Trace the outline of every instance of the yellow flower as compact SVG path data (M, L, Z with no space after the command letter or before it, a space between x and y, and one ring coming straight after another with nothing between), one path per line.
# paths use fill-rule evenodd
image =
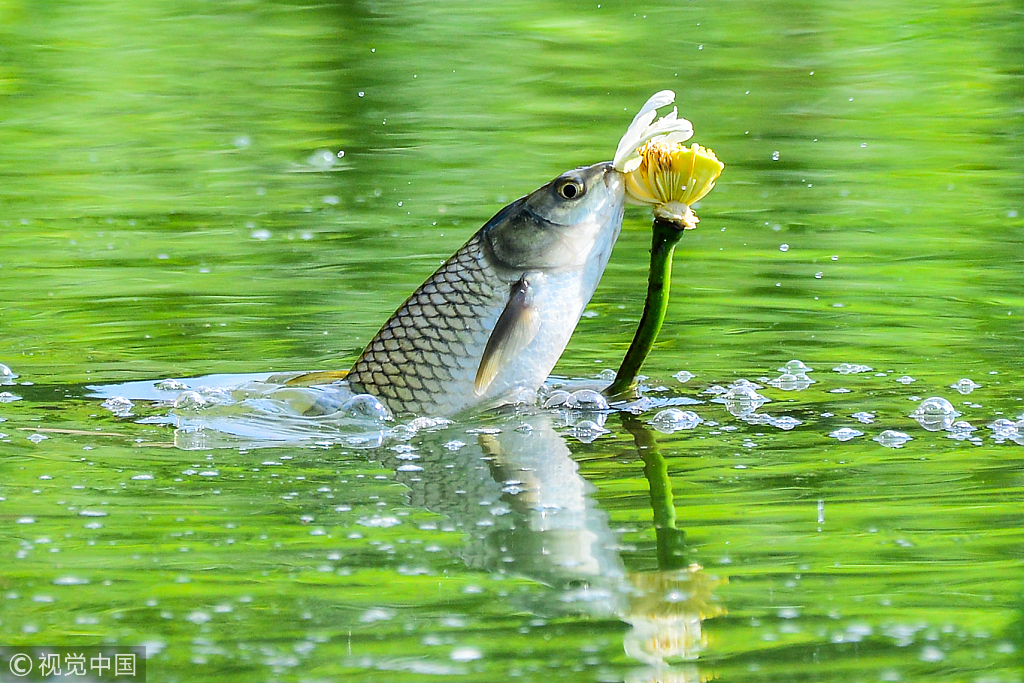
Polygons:
M665 90L657 93L648 100L634 119L620 141L613 162L613 167L627 176L626 181L627 199L634 203L651 205L657 217L677 224L688 229L696 228L697 218L689 207L709 192L724 168L712 151L696 144L686 148L681 143L693 135L692 123L684 119L679 119L676 109L656 121L657 109L672 103L675 97L674 91Z
M713 187L724 167L712 150L695 143L688 147L676 142L666 142L662 140L650 140L638 150L641 162L638 168L626 176L627 197L636 203L653 205L656 217L681 224L687 229L695 228L698 220L689 207L706 195Z

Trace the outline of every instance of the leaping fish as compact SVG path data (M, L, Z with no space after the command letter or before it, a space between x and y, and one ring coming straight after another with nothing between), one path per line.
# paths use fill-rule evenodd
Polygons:
M622 224L626 177L609 162L573 169L503 208L409 297L366 346L346 377L353 391L376 395L394 412L431 416L451 416L469 409L531 399L563 352L604 271Z

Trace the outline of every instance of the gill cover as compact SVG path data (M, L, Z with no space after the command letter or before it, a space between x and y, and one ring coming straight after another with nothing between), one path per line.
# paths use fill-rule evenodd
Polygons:
M510 204L492 218L483 230L485 242L493 255L500 264L511 269L548 269L581 265L581 250L575 235L581 230L588 231L608 198L607 192L588 192L592 187L603 182L608 166L601 164L566 172L530 194Z

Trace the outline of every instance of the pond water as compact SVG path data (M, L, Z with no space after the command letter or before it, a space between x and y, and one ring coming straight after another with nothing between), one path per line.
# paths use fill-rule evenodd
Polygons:
M11 371L0 378L0 645L146 644L150 681L1021 681L1024 662L1024 366L1024 69L1024 15L1019 2L533 2L124 2L0 3L0 362ZM569 168L608 159L634 112L653 91L675 89L681 113L727 166L677 250L669 316L643 374L646 401L603 412L585 404L498 411L453 422L377 423L363 415L332 419L299 416L301 396L270 396L264 382L271 373L345 369L401 301L500 207ZM631 207L606 275L545 391L598 388L621 358L639 319L646 283L651 215Z

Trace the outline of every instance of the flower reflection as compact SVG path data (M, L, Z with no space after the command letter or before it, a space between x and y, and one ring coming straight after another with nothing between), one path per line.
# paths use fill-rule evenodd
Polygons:
M724 608L716 602L713 591L728 580L706 574L700 565L692 564L687 568L678 570L631 574L629 578L635 591L629 602L628 612L622 616L633 628L624 640L625 654L641 662L651 665L662 665L667 660L694 660L707 644L701 621L724 614Z

